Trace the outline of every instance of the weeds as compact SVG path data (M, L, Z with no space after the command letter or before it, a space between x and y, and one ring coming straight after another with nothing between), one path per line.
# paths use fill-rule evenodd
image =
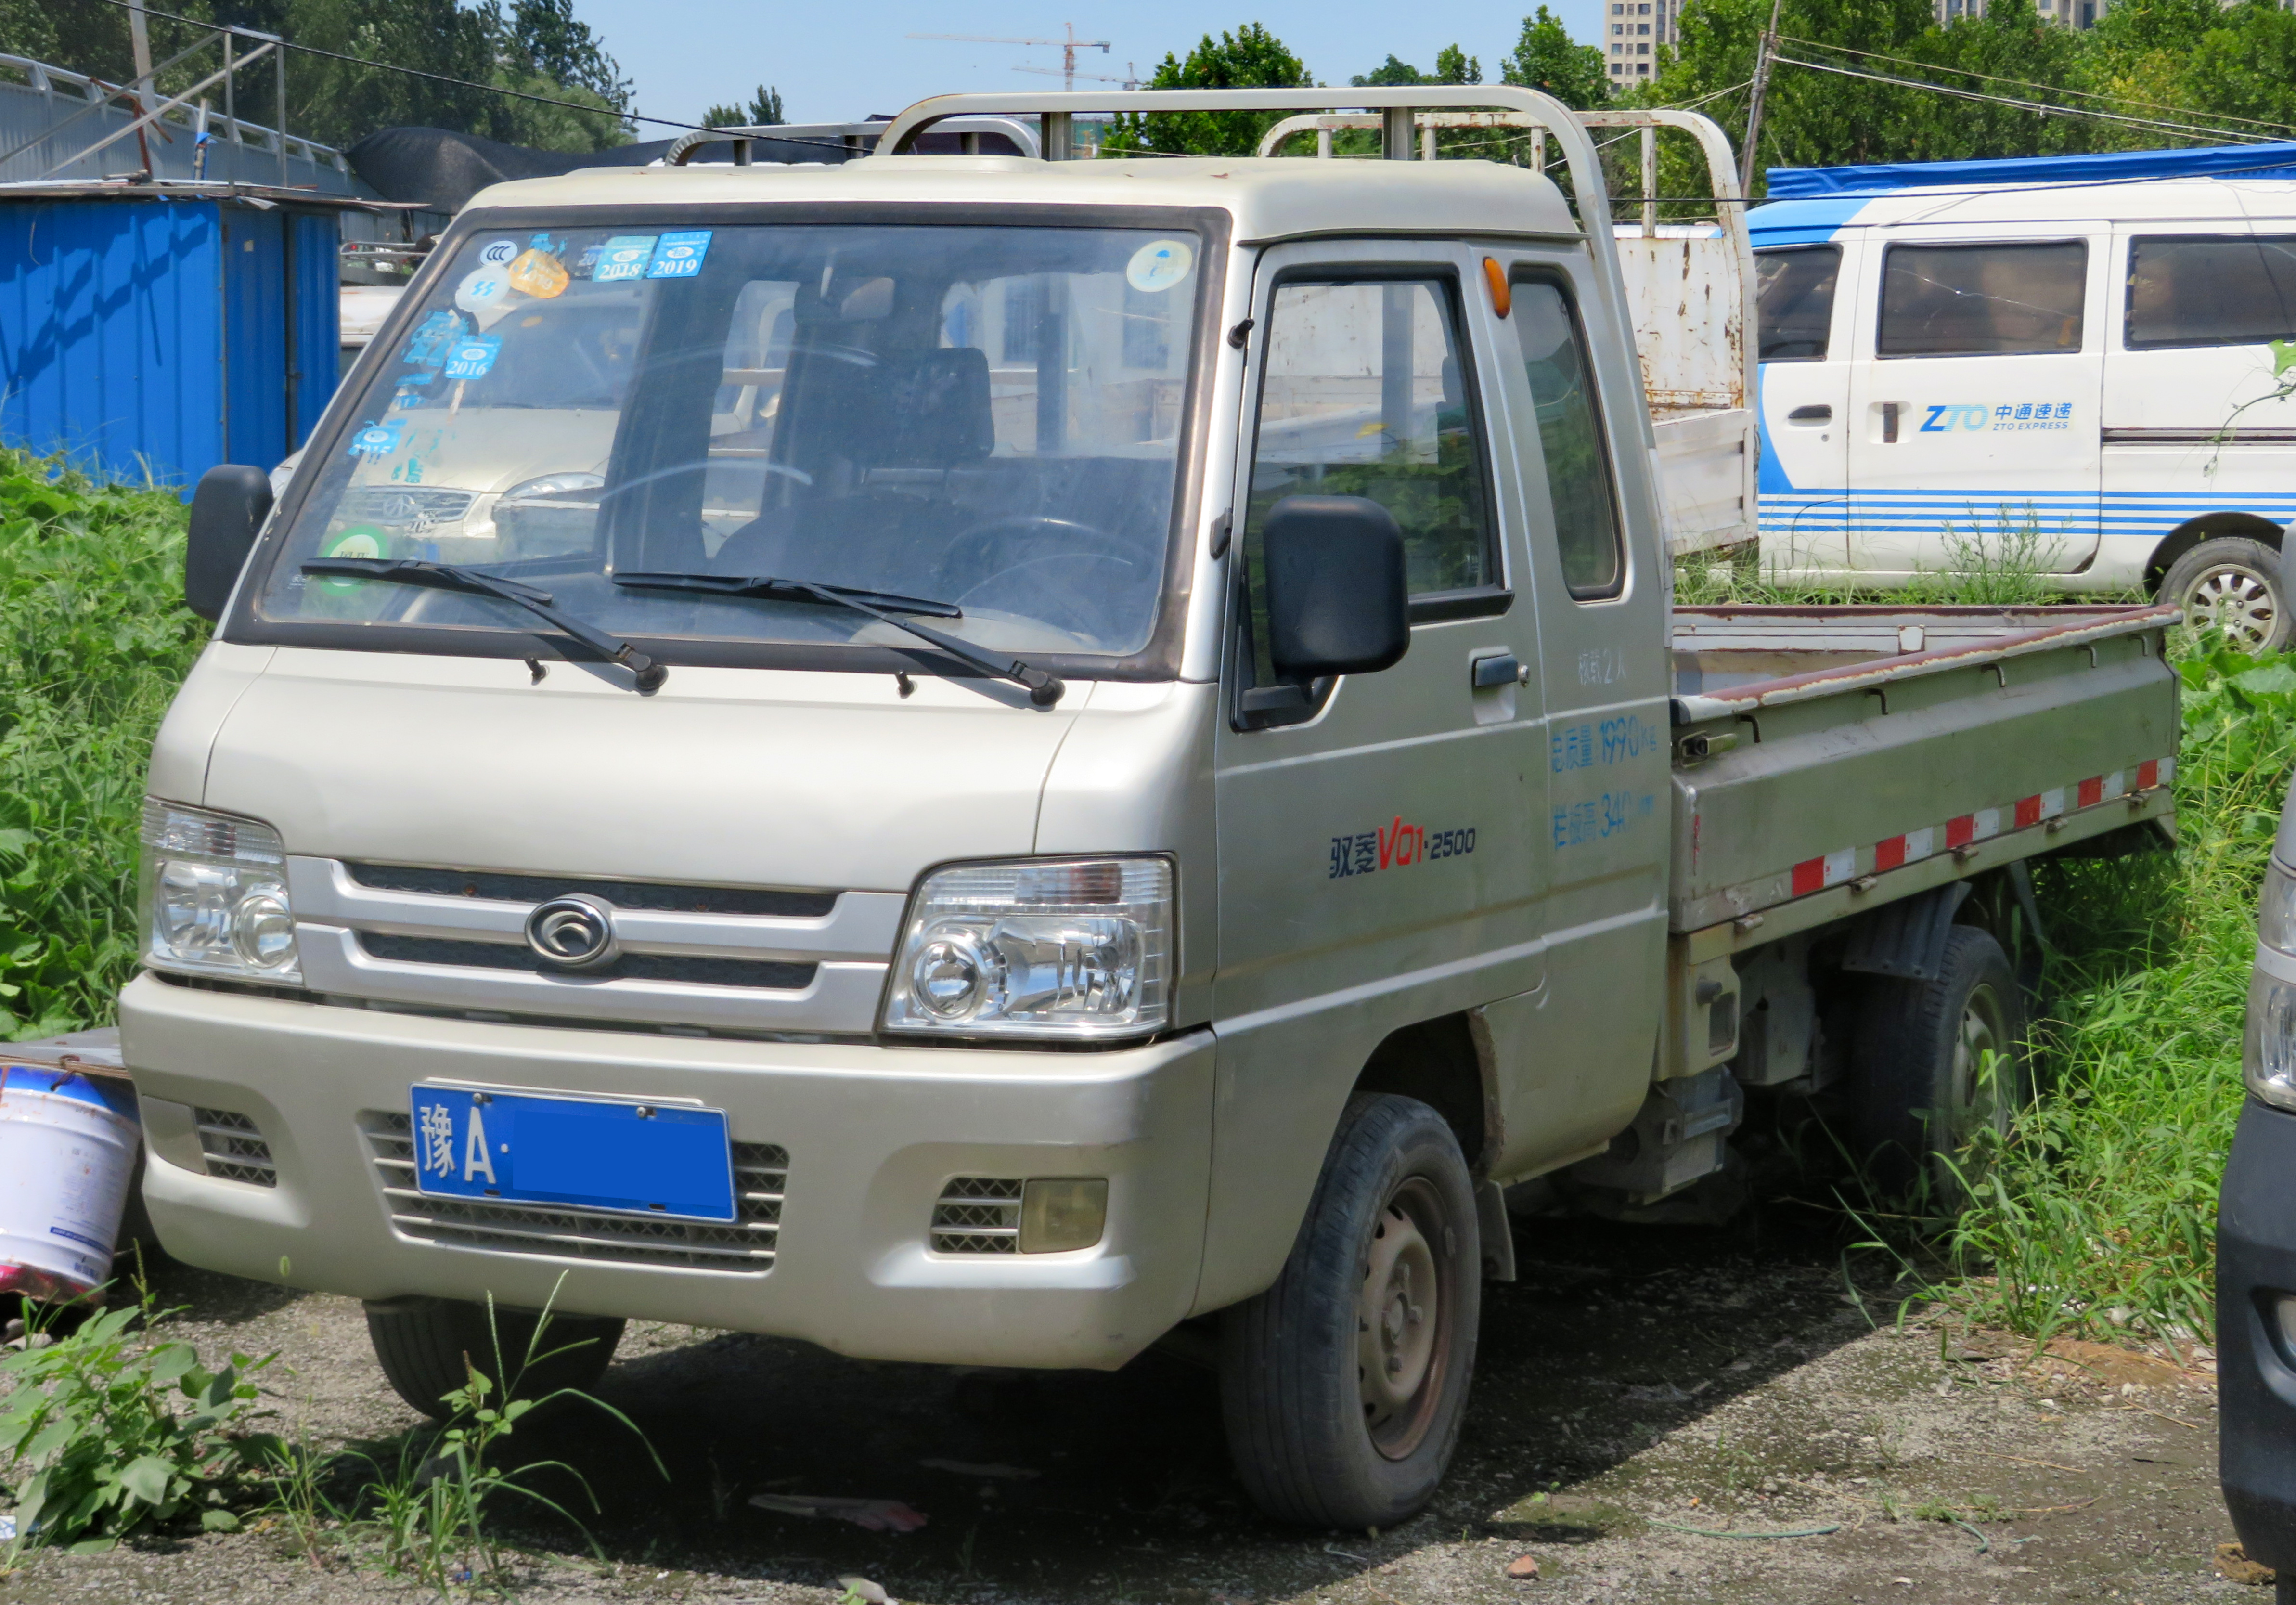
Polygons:
M19 1528L15 1544L102 1550L139 1528L195 1515L207 1530L231 1530L240 1524L226 1502L241 1477L258 1473L269 1463L276 1439L242 1431L258 1416L256 1387L247 1379L272 1361L234 1354L222 1371L209 1372L187 1342L152 1341L152 1332L168 1313L153 1313L147 1301L96 1314L69 1333L35 1329L0 1364L11 1391L0 1402L0 1451L11 1473L29 1473L8 1487Z

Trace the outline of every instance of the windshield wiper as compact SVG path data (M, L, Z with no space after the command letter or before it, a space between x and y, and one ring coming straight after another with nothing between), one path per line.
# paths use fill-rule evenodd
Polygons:
M1002 661L956 638L895 614L962 619L962 610L954 604L856 588L777 577L659 572L621 572L612 576L614 584L633 588L681 591L733 598L753 598L830 605L855 611L912 634L987 675L1013 681L1028 690L1032 705L1048 709L1062 700L1066 686L1058 676L1016 658Z
M650 695L666 680L667 666L624 640L599 630L554 606L552 594L524 584L459 565L424 560L367 558L325 558L304 562L299 568L307 575L375 580L498 599L524 609L609 662L630 669L638 692Z

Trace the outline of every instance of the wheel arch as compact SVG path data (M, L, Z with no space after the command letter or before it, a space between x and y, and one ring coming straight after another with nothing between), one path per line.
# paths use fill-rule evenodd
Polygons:
M1474 1177L1485 1177L1502 1138L1493 1046L1479 1011L1465 1011L1422 1021L1394 1030L1373 1050L1351 1091L1390 1093L1414 1098L1432 1107L1450 1125Z
M2146 590L2157 594L2170 568L2186 554L2209 539L2229 536L2254 539L2278 550L2284 547L2284 527L2250 512L2218 511L2188 520L2161 539L2147 560L2144 574Z

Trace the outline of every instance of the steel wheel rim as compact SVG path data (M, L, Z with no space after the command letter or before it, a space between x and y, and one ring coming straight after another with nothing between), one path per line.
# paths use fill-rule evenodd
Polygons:
M1455 1289L1444 1266L1453 1237L1441 1196L1425 1178L1410 1176L1400 1182L1380 1208L1365 1251L1357 1305L1359 1396L1371 1444L1387 1460L1402 1460L1416 1450L1431 1425L1445 1390Z
M2184 610L2187 625L2196 629L2216 626L2234 640L2248 646L2260 646L2270 639L2278 623L2278 605L2269 581L2256 571L2241 564L2219 564L2202 572L2186 593Z
M1981 1131L2006 1135L2012 1102L2000 1081L2013 1050L2003 1002L1989 984L1974 988L1964 1007L1953 1050L1949 1111L1951 1148L1964 1148ZM1994 1058L1990 1074L1985 1069L1988 1053Z

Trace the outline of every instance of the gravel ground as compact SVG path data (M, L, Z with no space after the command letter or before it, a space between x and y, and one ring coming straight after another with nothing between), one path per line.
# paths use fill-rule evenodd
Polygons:
M1456 1471L1431 1510L1393 1532L1305 1533L1272 1527L1249 1510L1226 1466L1210 1374L1160 1352L1116 1374L969 1373L857 1362L776 1339L634 1324L599 1395L638 1423L668 1469L665 1481L624 1429L582 1412L518 1435L525 1455L571 1461L598 1493L594 1553L570 1527L505 1516L515 1597L536 1601L835 1601L840 1575L866 1576L900 1601L1448 1605L1483 1601L2264 1601L2270 1595L2220 1576L2216 1550L2233 1537L2216 1491L2214 1394L2206 1358L2062 1343L2043 1354L2003 1336L1946 1330L1847 1288L1832 1246L1782 1226L1783 1209L1729 1232L1546 1221L1518 1225L1522 1280L1488 1290L1475 1396ZM266 1376L283 1420L316 1442L396 1461L414 1421L372 1362L357 1305L168 1266L157 1274L161 1302L191 1306L181 1329L211 1356L231 1347L281 1354ZM0 1605L59 1605L65 1601L412 1600L425 1593L388 1574L358 1535L331 1534L316 1564L260 1518L239 1535L160 1536L99 1557L36 1552L0 1582ZM904 1535L752 1509L756 1492L890 1498L930 1517Z

